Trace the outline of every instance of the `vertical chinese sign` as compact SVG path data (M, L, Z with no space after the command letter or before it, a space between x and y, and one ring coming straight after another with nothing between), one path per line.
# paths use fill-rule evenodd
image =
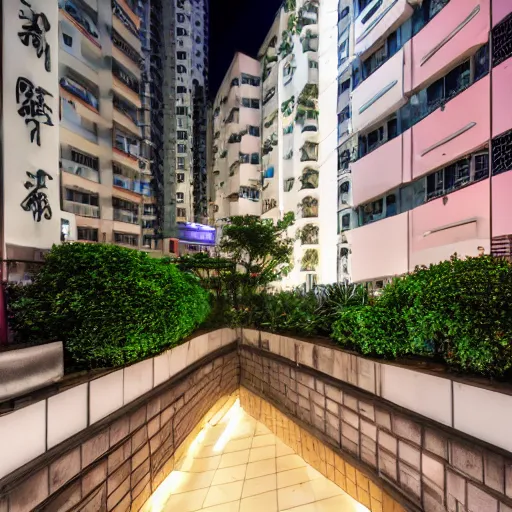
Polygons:
M47 249L60 241L59 140L58 39L58 2L54 0L3 0L3 24L2 28L3 46L3 156L4 254L17 254L17 248L29 247L39 249Z

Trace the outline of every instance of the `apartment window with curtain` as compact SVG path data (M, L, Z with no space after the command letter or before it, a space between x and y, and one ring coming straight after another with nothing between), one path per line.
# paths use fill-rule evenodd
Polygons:
M179 203L183 203L184 201L184 193L182 192L177 192L176 195L176 201Z

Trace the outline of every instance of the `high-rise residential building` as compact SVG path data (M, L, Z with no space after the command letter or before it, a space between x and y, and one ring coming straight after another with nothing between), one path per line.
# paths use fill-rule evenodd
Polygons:
M77 241L108 242L149 250L158 248L154 242L155 200L151 185L151 157L148 110L144 110L148 85L143 46L146 29L142 24L147 23L149 4L132 0L113 0L109 2L74 0L59 0L59 50L58 67L60 90L60 154L62 210L75 214L77 230Z
M336 84L337 28L336 20L337 0L305 1L286 0L280 9L259 54L262 70L262 215L266 218L278 219L288 211L294 212L297 220L289 235L296 236L293 258L294 269L282 282L282 287L293 287L305 284L308 289L317 283L334 281L336 277L336 228L333 220L336 214L336 105L337 99Z
M152 139L155 150L154 162L158 209L160 222L158 231L163 240L180 238L180 223L208 222L208 205L206 155L206 139L208 80L208 0L153 0L151 8L151 73Z
M512 104L510 100L512 41L512 3L506 0L408 0L398 1L340 0L339 11L340 28L339 63L349 64L340 70L338 103L340 148L338 158L339 190L338 198L339 262L339 279L374 283L378 288L392 277L412 271L416 265L427 265L447 259L455 253L461 256L475 256L486 252L511 256L510 192L512 160Z
M237 52L214 100L212 119L213 125L211 168L211 178L213 182L213 198L212 205L214 222L232 215L261 215L261 171L260 152L261 140L260 136L261 114L261 87L260 66L259 61Z

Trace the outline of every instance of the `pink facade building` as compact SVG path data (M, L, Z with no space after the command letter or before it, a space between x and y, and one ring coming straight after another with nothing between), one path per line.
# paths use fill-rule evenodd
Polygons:
M344 253L337 257L350 260L350 279L355 282L385 283L388 278L412 271L416 265L427 265L441 261L456 253L462 256L475 256L483 252L510 255L512 242L512 35L512 0L356 0L351 4L353 29L350 109L351 131L340 139L338 176L350 175L351 208L342 207L338 214L339 245Z

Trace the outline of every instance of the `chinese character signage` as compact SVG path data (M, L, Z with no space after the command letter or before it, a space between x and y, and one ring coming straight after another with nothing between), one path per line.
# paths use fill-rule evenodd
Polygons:
M35 247L45 249L60 241L60 217L54 213L60 212L59 171L58 66L58 2L45 0L11 0L2 2L2 28L3 46L10 50L3 53L3 114L2 118L4 139L3 167L4 171L4 232L6 245Z

